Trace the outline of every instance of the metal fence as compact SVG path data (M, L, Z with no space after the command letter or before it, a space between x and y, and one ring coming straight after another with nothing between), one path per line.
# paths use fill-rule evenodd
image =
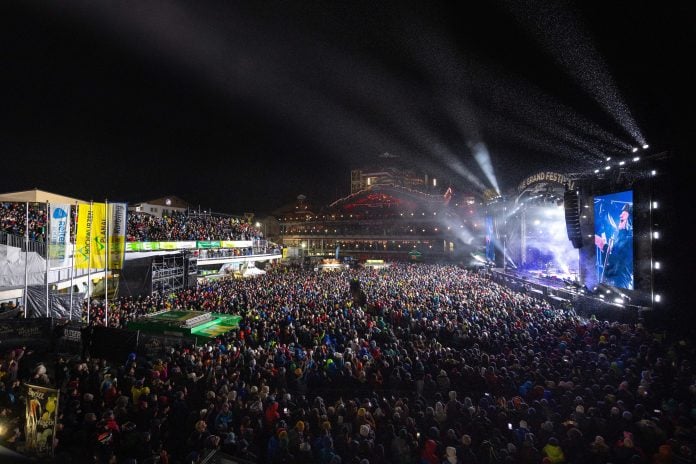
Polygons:
M0 230L0 244L3 244L12 247L20 248L22 252L26 251L38 253L41 257L46 257L46 246L45 242L31 241L26 241L24 236L9 234Z

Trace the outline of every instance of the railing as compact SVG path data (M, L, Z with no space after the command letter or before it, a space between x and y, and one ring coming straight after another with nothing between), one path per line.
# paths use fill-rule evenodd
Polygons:
M44 257L46 256L46 242L30 241L26 242L24 236L9 234L6 232L0 231L0 243L13 247L20 248L22 252L27 251L27 244L29 252L35 252Z

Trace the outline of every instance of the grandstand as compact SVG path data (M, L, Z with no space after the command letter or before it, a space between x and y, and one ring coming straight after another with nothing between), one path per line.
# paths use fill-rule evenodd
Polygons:
M91 265L88 269L78 269L71 260L75 253L74 245L78 220L78 206L90 203L74 198L36 189L28 191L7 193L0 196L0 303L19 305L31 315L52 315L59 317L78 318L83 299L104 296L108 279L110 297L148 294L169 289L178 289L195 284L198 274L219 273L224 268L242 273L248 266L280 260L280 248L268 241L261 230L253 225L246 217L189 211L182 208L183 201L174 196L159 200L170 201L170 209L155 215L136 210L158 204L159 199L140 203L129 211L126 221L124 266L116 270ZM60 262L45 259L52 245L46 236L50 230L49 211L64 205L69 226L64 244L52 248L54 253L60 248L64 257Z

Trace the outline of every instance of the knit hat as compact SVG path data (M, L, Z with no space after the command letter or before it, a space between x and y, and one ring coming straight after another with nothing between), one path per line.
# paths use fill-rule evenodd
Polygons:
M360 426L360 435L363 437L368 437L368 436L370 432L370 426L366 424L364 424Z
M304 422L300 420L295 424L295 428L300 431L304 431L305 427L305 426Z

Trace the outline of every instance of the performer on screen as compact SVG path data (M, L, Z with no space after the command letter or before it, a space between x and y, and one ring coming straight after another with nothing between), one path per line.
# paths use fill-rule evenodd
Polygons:
M595 245L602 251L603 264L600 279L600 283L604 283L617 287L628 289L633 289L633 242L632 209L630 204L626 203L622 208L619 217L618 225L614 225L613 221L608 222L615 228L608 239L605 233L601 235L595 235Z

